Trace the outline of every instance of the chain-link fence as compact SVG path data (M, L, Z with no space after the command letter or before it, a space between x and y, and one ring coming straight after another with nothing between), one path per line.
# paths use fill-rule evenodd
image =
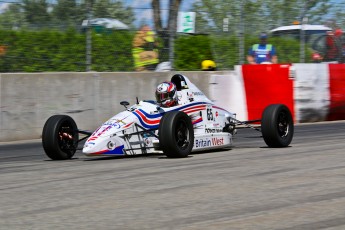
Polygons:
M233 69L234 65L246 63L246 56L250 47L258 41L258 35L263 32L268 33L268 41L277 49L279 63L335 61L343 61L344 53L344 40L338 29L345 29L345 0L248 0L242 1L228 0L224 1L216 0L180 0L160 1L161 5L158 9L152 7L156 1L145 3L145 1L81 0L0 0L0 72L82 71L138 71L155 69L158 63L171 63L174 70L199 70L201 61L207 59L216 61L218 69ZM179 3L179 11L196 12L194 33L177 33L174 25L173 6ZM155 36L141 36L142 25L147 25L155 31ZM158 11L160 21L154 16Z

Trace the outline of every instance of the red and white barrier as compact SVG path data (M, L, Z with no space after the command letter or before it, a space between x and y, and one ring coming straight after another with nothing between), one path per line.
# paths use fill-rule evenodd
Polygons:
M327 120L340 120L345 119L345 64L329 64L329 84L330 102Z
M303 122L345 119L345 64L315 63L311 64L278 64L256 65L248 65L236 66L235 70L230 76L225 75L215 75L211 78L210 97L223 107L228 108L233 112L237 113L238 120L249 120L260 119L262 112L266 106L277 103L284 104L290 109L293 115L295 122Z
M329 75L328 64L320 63L322 64L313 64L294 64L291 68L294 81L294 99L296 115L296 122L321 121L326 120L329 108L330 99L329 98Z

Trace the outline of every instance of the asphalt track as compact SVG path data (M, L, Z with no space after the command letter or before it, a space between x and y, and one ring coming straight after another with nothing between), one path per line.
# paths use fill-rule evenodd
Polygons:
M234 146L231 150L194 154L184 159L169 159L162 155L120 158L88 158L80 154L68 161L52 161L45 157L40 143L35 140L27 143L5 144L0 145L0 229L196 229L283 229L287 230L304 229L345 229L345 121L302 125L295 126L295 134L291 147L280 149L267 148L259 133L253 130L240 130L234 141Z

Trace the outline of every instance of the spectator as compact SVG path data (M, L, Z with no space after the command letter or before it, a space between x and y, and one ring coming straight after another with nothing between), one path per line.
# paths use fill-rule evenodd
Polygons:
M249 64L258 64L270 62L268 63L278 63L278 59L275 48L272 44L267 44L267 35L264 33L260 35L260 42L259 44L255 44L250 48L249 53L247 57L247 60Z
M155 70L155 69L159 62L158 55L157 42L155 37L155 33L153 32L149 26L145 25L141 27L141 28L136 34L133 41L133 47L132 51L134 60L135 68L136 71L142 71Z
M314 63L318 63L322 62L323 58L319 53L320 52L314 51L313 50L312 57L311 55L312 60Z
M7 48L5 45L0 45L0 56L4 56L6 54Z
M201 65L202 71L215 71L216 69L216 63L214 61L210 60L205 60L203 61L202 61Z
M341 29L336 29L333 31L329 31L326 36L326 51L324 59L326 61L337 61L342 59L343 54L342 35L343 33Z

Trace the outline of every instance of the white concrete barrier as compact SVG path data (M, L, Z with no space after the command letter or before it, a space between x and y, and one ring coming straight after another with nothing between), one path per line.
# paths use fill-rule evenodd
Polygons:
M0 142L33 139L40 138L43 126L46 120L51 116L57 114L65 114L69 115L75 119L79 128L87 130L93 130L109 118L124 109L118 102L126 100L133 104L136 100L136 96L140 99L154 99L154 94L156 86L161 82L170 79L173 73L166 72L128 73L71 73L19 73L18 74L4 73L0 74ZM202 89L207 96L209 93L209 80L211 76L211 72L189 72L185 74Z

